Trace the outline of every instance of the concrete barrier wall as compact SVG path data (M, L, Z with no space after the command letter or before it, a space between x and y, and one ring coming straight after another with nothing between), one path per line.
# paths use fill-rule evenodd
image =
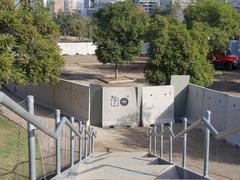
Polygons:
M53 110L60 109L63 114L70 116L74 116L78 120L86 121L90 119L90 99L89 86L85 86L69 81L64 80L60 80L56 86L50 85L27 85L15 86L10 84L6 85L8 89L19 97L24 99L28 95L33 95L36 103L46 108Z
M102 92L102 125L103 127L120 126L136 126L139 124L138 113L138 105L137 101L136 88L134 87L103 87Z
M240 97L236 97L228 95L227 94L212 90L196 85L190 84L189 86L189 90L187 102L186 115L190 124L201 118L206 115L206 110L210 110L212 113L211 118L211 122L218 131L223 131L231 128L240 126ZM232 144L236 145L236 144L240 145L240 134L238 135L230 136L225 138L226 141Z
M153 124L168 123L172 121L174 121L174 90L173 86L154 86L150 87L143 87L142 92L142 117L143 125L145 126Z
M90 87L90 119L90 124L95 126L102 127L102 87L101 85L97 85L91 84Z
M171 78L171 85L175 86L174 87L174 112L175 120L177 120L184 116L186 112L186 106L182 105L185 104L186 104L188 92L188 87L190 79L190 76L188 75L172 75Z
M226 124L226 129L234 128L235 127L239 127L240 125L240 97L232 96L228 96L227 100L228 102L227 101ZM240 133L234 135L226 137L226 141L232 144L238 144L240 147Z

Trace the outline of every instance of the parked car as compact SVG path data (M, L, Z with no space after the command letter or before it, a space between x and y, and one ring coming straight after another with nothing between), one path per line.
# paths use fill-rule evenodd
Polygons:
M215 68L222 67L227 70L233 70L233 69L238 67L239 63L239 59L237 55L232 54L230 50L225 50L227 51L223 51L225 52L221 54L216 54L212 53L212 52L208 54L209 58L210 58L214 61L213 62Z

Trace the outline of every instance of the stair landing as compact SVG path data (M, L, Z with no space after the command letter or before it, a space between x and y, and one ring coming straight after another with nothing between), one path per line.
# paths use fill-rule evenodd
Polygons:
M158 179L159 175L173 167L174 165L165 164L163 165L159 165L159 160L155 157L148 157L146 152L113 152L111 153L95 153L94 158L74 168L68 172L64 173L63 177L60 179L69 179L100 180L135 180L147 180Z

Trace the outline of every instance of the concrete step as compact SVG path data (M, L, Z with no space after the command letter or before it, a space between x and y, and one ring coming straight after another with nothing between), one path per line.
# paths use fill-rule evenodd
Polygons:
M164 160L160 160L159 158L155 157L150 157L144 152L113 152L111 153L96 153L93 159L89 160L78 166L76 166L72 169L65 172L61 178L62 179L79 180L77 179L90 180L144 180L167 179L204 179L203 177L191 171L182 168L176 165L171 164Z
M67 173L65 175L62 179L72 179L97 180L95 179L102 180L130 180L134 179L139 180L147 180L158 179L159 175L166 171L175 165L168 165L170 164L159 165L159 160L155 157L148 157L146 152L116 152L112 153L97 153L93 159L73 169Z

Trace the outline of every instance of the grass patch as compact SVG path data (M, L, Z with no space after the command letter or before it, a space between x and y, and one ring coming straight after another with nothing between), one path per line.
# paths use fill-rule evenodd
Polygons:
M28 145L28 134L27 129L24 128L7 119L3 117L0 117L0 179L28 179L29 174L29 170ZM38 176L42 175L43 171L42 164L41 160L37 160L37 174ZM39 143L38 142L37 137L36 139L36 157L40 157Z

